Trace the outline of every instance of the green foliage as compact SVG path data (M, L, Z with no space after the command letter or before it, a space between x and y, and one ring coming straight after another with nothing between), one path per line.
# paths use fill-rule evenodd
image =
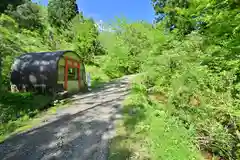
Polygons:
M101 33L101 40L106 51L108 56L106 56L105 62L102 67L109 76L113 78L119 77L126 74L139 73L141 65L151 53L149 52L154 46L154 44L162 42L166 40L162 37L157 35L158 31L154 30L151 25L143 22L139 23L128 24L122 21L120 21L116 26L121 26L121 30L118 30L118 28L114 28L115 32L111 33ZM106 43L107 40L112 43ZM156 49L158 48L153 48Z
M192 19L189 18L191 15L185 13L185 10L188 9L192 1L184 0L152 0L152 2L155 12L156 18L156 22L160 22L161 20L165 19L166 27L167 28L171 30L173 28L171 27L178 28L181 34L189 34L194 28L193 29Z
M43 25L41 21L40 7L36 4L31 2L27 2L23 4L17 6L16 9L12 8L8 8L10 9L5 12L16 20L20 27L32 30L38 30L38 29L42 31L43 29Z
M192 33L184 38L180 43L178 39L171 42L161 53L154 53L157 55L152 62L148 62L144 65L143 70L146 73L144 77L144 83L152 93L158 97L162 96L167 97L167 102L165 110L182 122L187 129L194 128L197 133L196 139L198 142L202 150L206 150L219 156L229 159L236 159L237 146L239 140L236 134L237 130L239 130L238 121L239 117L238 113L239 107L239 100L235 98L236 69L234 69L235 65L231 65L231 67L224 65L220 65L221 61L217 60L216 64L209 63L209 53L210 49L207 45L205 37L196 33ZM212 53L211 60L216 59ZM227 63L236 64L231 62L231 58ZM227 50L221 49L221 52L225 52ZM210 47L212 49L218 49ZM216 66L218 70L215 69Z
M0 130L0 141L2 141L5 139L14 132L23 131L31 128L33 123L29 120L36 116L39 112L43 110L52 102L52 98L51 96L43 95L35 95L31 93L10 93L6 92L4 95L0 95L0 123L1 121Z
M85 63L93 63L94 56L96 55L100 55L104 54L104 51L98 39L98 34L99 34L96 26L93 20L91 19L83 19L83 18L80 14L73 19L73 20L71 24L71 29L74 47L74 49L80 56Z
M46 50L47 47L42 39L42 38L38 32L34 32L24 29L22 30L20 29L18 24L15 20L10 17L3 14L2 14L0 18L0 43L0 53L3 65L2 67L1 65L2 75L2 83L0 83L5 85L3 86L9 87L9 75L11 66L15 57L26 52L30 52L40 50ZM19 30L20 30L22 31L20 33Z
M44 96L38 95L40 96L36 96L30 93L4 93L6 94L0 96L0 110L1 108L0 114L1 112L0 119L1 123L5 123L11 120L13 121L25 115L27 115L31 117L35 115L37 113L35 112L42 109L47 106L45 105L51 102L51 97Z
M29 0L10 0L12 1L6 0L1 0L0 7L0 13L4 13L4 12L10 5L12 8L16 8L17 6L22 4L26 2L27 1Z
M34 95L30 93L10 93L6 92L4 95L0 95L0 123L1 121L0 130L0 142L4 139L6 135L10 134L23 125L23 123L20 123L30 119L35 116L49 104L51 103L52 99L52 98L48 96L38 95Z
M5 75L5 69L7 66L5 63L7 56L16 53L18 50L19 52L19 47L16 43L16 39L15 35L13 38L12 34L14 33L14 30L17 30L18 26L13 19L7 16L3 15L1 15L0 20L0 25L1 23L0 30L0 37L1 35L0 42L0 47L1 65L1 84L6 82L5 79L6 78L8 78ZM9 30L6 28L9 28L13 30Z
M224 70L226 64L219 66L219 60L216 59L216 64L209 63L209 51L213 48L209 44L208 38L197 33L193 33L185 38L180 40L176 36L175 38L168 34L161 34L162 30L157 30L151 29L150 32L157 34L161 43L156 43L156 37L152 42L142 36L135 37L131 30L124 31L115 37L112 37L111 42L114 42L114 46L107 48L109 61L106 61L106 73L112 77L122 75L128 73L126 69L120 70L120 65L127 68L130 61L132 60L129 55L133 55L133 61L132 66L139 69L132 72L135 73L140 71L146 73L144 77L144 84L148 89L160 94L164 94L168 99L167 111L174 117L182 123L187 129L192 128L197 132L196 141L198 141L201 148L220 156L230 159L234 159L237 155L235 154L238 140L236 133L238 129L237 122L237 112L239 104L232 94L235 90L236 74L236 69L232 70ZM235 67L237 62L234 59L234 63L227 61L232 65L226 68ZM140 51L146 49L150 53L139 52L139 47L143 47ZM213 66L222 67L217 73ZM131 52L131 45L133 46L135 52ZM225 52L226 50L219 48L218 51ZM214 55L211 55L211 60L214 60ZM146 41L150 43L145 46ZM201 106L194 106L199 104L200 102ZM135 122L131 118L130 122ZM136 33L136 27L133 33ZM143 64L138 66L139 62ZM136 116L143 117L140 114ZM138 46L139 42L142 46ZM151 138L155 138L153 134ZM120 72L120 75L115 74ZM157 152L154 152L155 156ZM152 128L157 128L157 126Z
M79 12L78 13L78 8L76 2L76 0L50 0L48 6L48 18L51 25L58 27L66 27L69 21L71 21Z
M118 159L138 159L142 160L147 159L157 160L161 159L168 160L194 160L192 159L200 160L201 158L200 152L199 152L194 144L194 139L195 133L194 129L188 130L184 127L185 126L169 113L164 110L164 106L157 104L157 105L149 103L149 101L146 95L146 87L138 81L133 84L132 92L125 102L124 105L124 120L119 124L125 124L118 126L117 135L112 141L111 144L110 156L109 159L117 160Z
M194 146L194 132L190 130L186 130L186 129L183 124L179 123L178 119L174 119L173 117L167 117L168 115L163 111L159 111L159 113L158 114L155 110L150 113L154 113L157 115L152 116L150 120L149 118L150 128L150 135L148 136L152 137L152 142L151 140L152 145L151 149L152 159L156 159L156 160L160 159L169 160L200 160L201 158L200 152L196 149L196 146Z

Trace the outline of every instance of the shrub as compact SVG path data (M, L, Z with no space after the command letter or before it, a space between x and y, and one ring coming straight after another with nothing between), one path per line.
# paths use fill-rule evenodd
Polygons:
M238 138L236 133L239 128L237 124L238 120L237 111L239 108L239 103L237 99L234 99L233 94L236 79L235 72L228 70L222 70L217 72L210 65L206 65L205 61L208 56L205 52L204 44L204 38L203 36L193 33L186 37L181 43L175 42L172 43L170 49L164 50L160 56L156 57L151 62L147 62L143 71L146 73L144 77L144 84L156 94L163 94L168 98L166 110L181 121L187 129L194 127L197 133L196 141L198 141L201 149L206 150L219 156L229 159L236 159L237 155Z
M49 105L52 99L50 98L52 97L40 95L34 95L31 93L7 93L3 95L0 95L0 114L1 112L0 119L1 123L6 123L11 120L12 121L16 120L17 119L26 115L33 117L37 112L38 111L44 108L48 103Z

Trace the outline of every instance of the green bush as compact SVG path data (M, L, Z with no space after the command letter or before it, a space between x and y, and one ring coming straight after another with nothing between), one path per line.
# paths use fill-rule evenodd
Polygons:
M31 117L35 116L37 112L46 107L46 105L50 104L52 99L50 98L52 97L41 95L34 95L31 93L8 93L8 92L3 95L0 96L0 119L1 123L6 123L11 120L12 121L17 120L17 119L26 115L27 115L30 117Z
M128 24L123 21L119 21L121 22L116 24L122 27L120 31L117 30L113 33L100 33L100 39L107 53L105 60L102 67L103 69L109 77L114 78L120 77L124 75L139 73L142 63L147 60L148 56L150 55L149 51L153 48L155 43L163 42L164 40L162 37L160 32L153 30L151 25L143 22ZM160 36L156 37L159 32ZM112 43L107 43L107 40L111 42Z
M162 94L167 95L168 99L166 109L169 112L183 123L186 128L194 127L197 133L196 139L199 143L201 149L215 154L228 159L236 159L239 142L239 140L236 133L239 129L238 123L239 119L237 112L239 109L239 101L234 99L233 90L234 92L236 78L235 73L230 70L217 72L208 65L204 65L208 56L204 47L204 38L203 36L193 33L186 37L181 43L173 42L174 46L170 44L171 48L163 51L161 55L154 58L152 62L146 62L145 66L143 70L146 74L144 76L144 83L155 95Z
M120 23L121 29L116 29L115 33L102 35L101 39L107 52L102 68L109 77L114 78L127 74L139 73L143 73L141 84L149 91L149 97L153 94L158 96L158 103L164 103L164 111L171 113L172 118L179 122L187 129L193 128L196 131L195 140L200 149L226 159L239 159L239 111L239 82L239 58L235 55L238 51L239 34L234 31L239 29L239 21L230 26L224 26L229 29L225 30L219 25L219 31L212 29L217 26L213 23L208 24L209 28L193 31L189 28L178 28L171 32L166 31L167 19L156 25L154 29L143 23L136 23L130 24ZM225 21L229 21L227 14L221 14L213 4L212 9L220 14L216 17L211 17L213 21L221 20L220 24L225 24ZM238 19L236 11L225 8L224 13L229 13L229 18ZM180 27L186 26L187 21L183 20L176 23L182 23ZM107 43L107 37L113 43ZM186 9L180 14L185 14ZM139 113L138 118L143 116ZM207 12L208 16L213 16ZM129 120L135 122L135 120L131 119Z

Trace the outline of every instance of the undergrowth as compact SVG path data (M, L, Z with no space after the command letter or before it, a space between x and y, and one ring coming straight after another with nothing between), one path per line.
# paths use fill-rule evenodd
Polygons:
M52 101L53 100L51 96L43 95L37 95L30 93L12 93L6 92L5 94L0 96L0 114L1 112L0 119L1 122L0 127L0 139L1 141L5 139L8 135L16 131L16 129L21 128L19 127L25 126L25 128L29 128L28 124L27 124L31 119L35 117L41 112L50 106Z
M239 132L240 128L239 99L239 59L234 56L235 51L227 49L231 46L222 46L213 41L209 42L209 37L197 31L195 31L183 37L174 32L170 33L162 34L164 22L151 32L156 33L159 37L150 38L151 36L141 40L149 41L152 46L148 52L135 52L127 47L123 47L128 52L115 52L120 54L118 58L123 64L125 58L133 54L136 55L133 62L141 64L137 66L132 63L126 63L127 69L137 67L137 72L142 72L141 81L137 82L139 90L149 101L149 108L153 107L155 104L162 105L169 118L171 123L177 121L176 123L190 133L195 132L191 136L193 140L192 144L202 153L206 153L213 157L231 160L240 159L240 136ZM145 31L137 28L133 32L128 31L132 39L136 33L144 35ZM143 115L141 113L134 115L138 118L128 120L132 123L138 122ZM122 72L121 67L118 63L112 63L108 66L113 66L119 68L117 72ZM150 111L149 115L153 112L159 110L155 108ZM165 130L155 128L161 133ZM157 150L153 153L158 156ZM137 108L134 104L131 108ZM109 59L113 58L110 53ZM235 35L232 37L238 39ZM149 136L150 140L154 138ZM128 39L123 42L127 43ZM161 119L158 123L160 126ZM128 70L124 73L128 74ZM136 99L136 102L141 101ZM153 128L157 127L155 124ZM135 38L138 39L137 35Z
M144 87L140 86L136 84L132 92L125 102L124 105L124 118L119 122L118 126L117 135L111 142L110 159L114 160L119 159L138 159L143 160L147 159L156 160L197 160L201 160L202 158L200 153L197 148L194 144L195 130L187 130L181 122L176 118L171 116L169 112L164 109L164 106L157 104L151 103L144 91Z

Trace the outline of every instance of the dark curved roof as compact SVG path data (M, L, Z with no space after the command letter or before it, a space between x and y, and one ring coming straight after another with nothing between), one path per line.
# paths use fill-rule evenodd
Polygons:
M46 66L51 67L48 69L52 68L56 69L55 68L59 59L63 54L67 52L71 52L75 53L75 52L70 50L67 50L63 51L47 52L43 52L29 53L23 54L16 58L12 66L12 70L19 71L29 70L33 70L34 72L34 68L36 69L41 66L43 67Z
M45 60L50 60L61 57L64 53L69 52L75 52L70 50L65 50L63 51L47 52L35 52L27 53L23 54L16 58L17 59L23 60L28 59L28 60L30 59Z

